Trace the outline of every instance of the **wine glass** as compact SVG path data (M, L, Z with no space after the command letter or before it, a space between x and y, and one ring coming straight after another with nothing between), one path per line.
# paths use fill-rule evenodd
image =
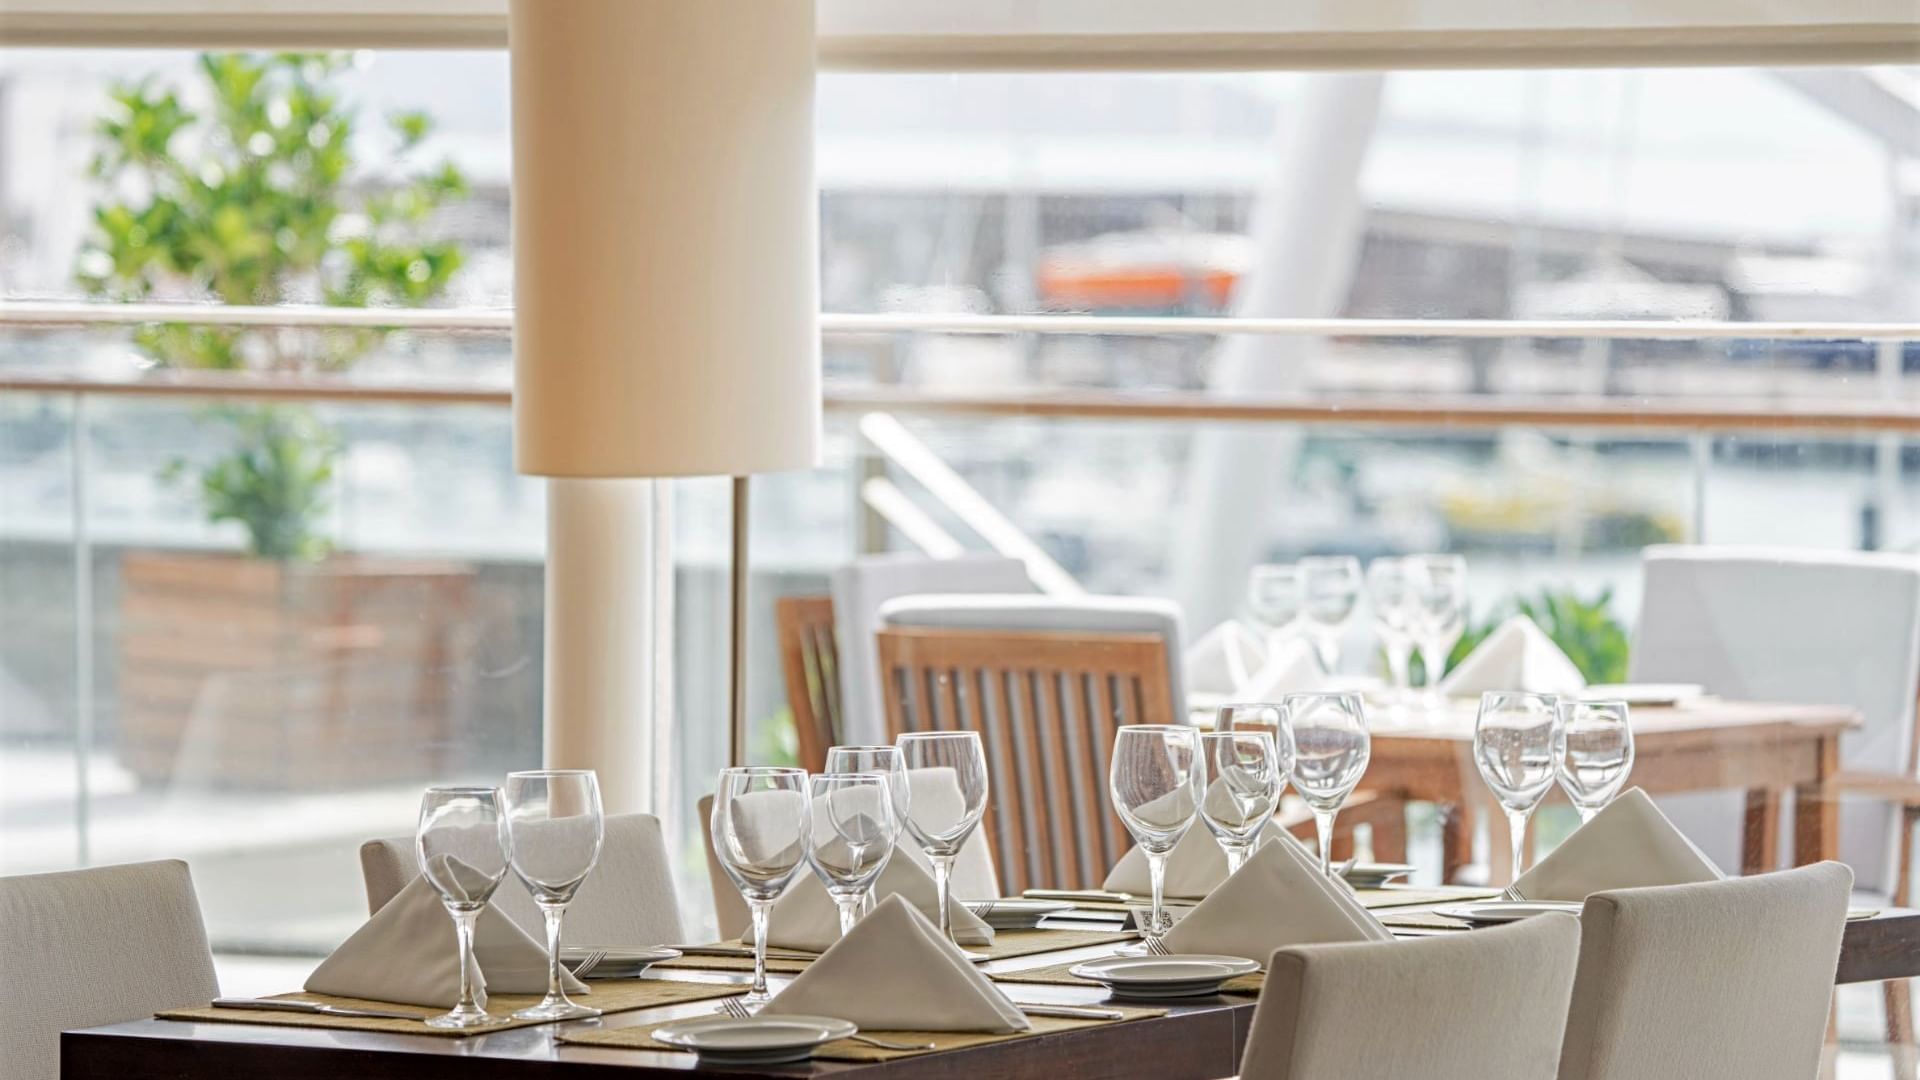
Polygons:
M941 934L953 942L951 911L951 879L954 860L980 820L987 803L989 784L986 760L979 736L976 732L942 731L902 734L896 741L907 770L941 770L951 775L960 796L958 803L944 806L925 799L913 802L906 826L925 851L934 868Z
M898 846L899 834L906 826L911 806L911 786L903 755L898 747L885 745L867 746L836 746L829 748L825 760L825 771L830 774L841 773L881 773L887 776L894 809L895 831L890 849ZM870 913L874 903L874 893L871 885L862 895L862 913Z
M1332 877L1331 846L1337 813L1362 777L1370 759L1371 746L1363 702L1357 693L1311 692L1285 696L1285 721L1293 746L1293 785L1314 813L1320 844L1321 870Z
M1392 556L1372 559L1366 567L1366 589L1368 604L1375 630L1386 656L1394 704L1405 704L1410 688L1410 657L1414 641L1412 631L1413 588L1408 560Z
M604 839L604 819L596 774L589 770L536 770L510 773L503 791L513 870L531 893L544 916L549 956L548 991L540 1003L513 1013L516 1019L559 1020L600 1016L601 1010L575 1003L566 996L562 982L561 941L563 912L597 862Z
M416 835L416 855L423 876L440 896L456 926L459 954L459 1002L447 1013L424 1021L433 1028L466 1028L498 1022L478 1004L472 978L475 923L510 867L510 843L499 790L491 787L429 787L422 799Z
M1511 837L1513 876L1516 881L1524 869L1525 831L1530 816L1554 782L1557 735L1557 702L1553 695L1512 691L1483 693L1475 725L1474 755L1480 774L1507 814Z
M1466 561L1459 555L1427 554L1408 557L1413 598L1411 630L1422 658L1425 672L1425 697L1430 707L1442 707L1438 688L1449 654L1464 632L1466 619Z
M1340 640L1356 611L1363 581L1360 563L1351 556L1304 557L1299 563L1304 597L1303 620L1324 670L1331 673L1338 669Z
M1239 871L1257 846L1263 829L1276 811L1290 773L1290 763L1269 731L1225 727L1221 730L1200 733L1201 788L1200 817L1227 857L1229 874ZM1234 706L1235 710L1270 709L1277 729L1279 709L1273 706Z
M754 935L754 977L751 991L741 1001L754 1010L770 999L766 976L766 952L771 908L804 863L804 838L811 830L806 771L796 768L754 766L726 768L720 773L709 825L717 860L749 905Z
M1299 567L1293 564L1268 563L1255 566L1250 575L1248 589L1248 608L1255 620L1267 628L1269 640L1293 628L1301 616L1305 603L1304 585Z
M1589 820L1617 794L1628 778L1635 757L1627 702L1615 700L1594 701L1564 701L1559 704L1559 730L1553 755L1560 785L1579 812L1583 824Z
M868 894L892 854L898 826L888 778L884 773L817 774L810 778L811 828L806 835L806 858L838 908L842 937L849 933L860 916L861 899Z
M1141 931L1150 943L1158 940L1171 925L1164 906L1164 878L1168 854L1194 823L1202 791L1197 728L1177 725L1127 725L1117 730L1110 769L1110 793L1116 810L1148 861L1152 896L1150 925Z

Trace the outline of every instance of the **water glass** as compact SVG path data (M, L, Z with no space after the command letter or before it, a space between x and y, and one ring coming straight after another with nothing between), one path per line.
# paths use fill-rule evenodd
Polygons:
M951 882L953 863L965 842L977 826L986 807L989 788L987 765L981 740L976 732L943 731L902 734L897 740L906 770L938 770L952 776L960 797L957 803L943 806L925 798L912 804L906 827L926 853L934 869L941 933L953 942L951 915Z
M1356 611L1363 584L1361 566L1357 559L1347 556L1306 557L1299 561L1304 597L1302 617L1324 671L1331 673L1338 669L1340 641Z
M1248 609L1254 620L1265 627L1270 637L1280 635L1293 628L1301 617L1305 604L1303 576L1298 566L1291 564L1259 564L1251 571L1248 588Z
M881 773L887 777L894 808L895 833L892 844L897 848L900 831L905 828L911 808L911 786L903 755L898 747L886 745L867 746L836 746L829 748L824 762L826 773ZM871 913L874 901L873 892L870 887L862 896L862 913Z
M1531 814L1554 782L1558 719L1557 701L1553 695L1507 691L1483 693L1476 721L1473 750L1479 772L1507 814L1511 836L1513 876L1516 880L1524 870L1525 832Z
M1366 591L1369 609L1376 633L1386 657L1393 698L1396 703L1405 703L1410 687L1410 660L1414 642L1412 630L1414 601L1409 560L1397 557L1380 557L1369 561L1366 571Z
M1554 755L1560 785L1579 812L1583 823L1589 820L1613 798L1624 785L1630 773L1634 757L1634 746L1629 720L1629 707L1625 701L1606 700L1602 701L1562 701L1559 705L1559 729Z
M1425 671L1425 696L1430 706L1443 706L1437 689L1451 651L1464 632L1467 614L1466 579L1467 568L1464 558L1458 555L1424 554L1407 557L1413 599L1410 628L1422 658Z
M893 852L898 826L888 777L882 773L819 774L810 778L811 828L806 836L806 858L838 908L842 937L849 933L860 916L862 899L870 892Z
M518 1019L561 1020L600 1016L601 1010L572 1002L564 992L561 961L562 920L565 909L597 862L604 839L604 818L596 774L589 770L537 770L509 773L503 793L514 872L526 886L544 915L549 958L549 986L543 1001L512 1014Z
M1110 769L1110 792L1115 809L1149 862L1152 899L1150 925L1141 931L1150 942L1162 937L1171 924L1164 907L1164 878L1168 854L1194 823L1202 792L1202 771L1199 760L1198 730L1192 727L1177 725L1131 725L1118 728Z
M1273 734L1265 730L1228 728L1199 734L1202 796L1199 816L1227 856L1229 875L1238 871L1258 846L1262 831L1277 810L1290 773L1290 756L1282 751ZM1277 728L1279 709L1273 706L1236 706L1243 712L1252 708L1270 709Z
M1286 695L1284 720L1293 744L1293 785L1315 816L1320 845L1321 870L1332 877L1331 849L1337 813L1362 777L1370 759L1371 742L1362 699L1357 693L1315 692Z
M754 978L751 992L741 1000L752 1010L769 1001L765 962L771 907L805 862L803 839L811 834L809 797L806 771L796 768L758 766L726 768L720 773L710 821L711 837L719 864L749 905L754 935Z
M512 857L500 790L490 787L432 787L423 794L416 833L416 855L422 874L440 896L456 927L459 955L459 999L453 1010L425 1021L427 1026L437 1028L468 1028L498 1021L478 1005L472 979L475 924L506 873Z

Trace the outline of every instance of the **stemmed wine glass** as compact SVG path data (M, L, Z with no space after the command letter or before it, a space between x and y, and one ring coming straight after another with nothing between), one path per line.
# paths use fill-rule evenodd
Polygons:
M1425 554L1408 557L1413 600L1410 628L1422 659L1425 672L1424 696L1430 708L1443 706L1438 689L1448 655L1464 632L1466 619L1466 561L1459 555Z
M1150 873L1152 901L1150 925L1141 931L1149 942L1157 941L1171 925L1164 906L1164 878L1168 855L1195 821L1202 792L1198 729L1177 725L1127 725L1117 730L1110 769L1110 791L1115 809L1147 859Z
M1634 761L1634 745L1629 720L1629 706L1622 700L1564 701L1559 704L1559 729L1553 755L1560 785L1579 812L1583 824L1601 810L1624 786Z
M726 768L720 773L710 823L713 846L721 866L749 904L754 936L754 978L751 992L740 1000L754 1010L771 999L766 980L766 954L771 907L804 863L804 838L812 832L806 771L796 768L755 766Z
M869 893L892 853L898 825L886 775L877 773L814 774L808 784L812 805L811 829L806 833L806 858L838 908L842 937L851 931L859 918L862 898Z
M1332 877L1331 852L1336 815L1361 778L1370 759L1371 742L1362 699L1357 693L1312 692L1290 694L1285 697L1285 722L1293 744L1293 785L1314 813L1320 844L1321 870Z
M561 950L562 921L564 910L597 863L604 839L604 819L596 774L589 770L539 770L510 773L503 791L513 870L530 891L544 916L549 955L548 990L541 1002L512 1014L518 1019L559 1020L600 1016L601 1010L572 1002L565 994L562 979Z
M1389 556L1372 559L1366 568L1366 590L1369 608L1376 633L1385 652L1394 703L1405 704L1410 688L1410 660L1413 647L1413 592L1408 560Z
M1338 669L1340 640L1355 613L1362 588L1362 573L1359 561L1351 556L1304 557L1299 563L1304 593L1303 622L1311 637L1323 669L1330 674Z
M457 1004L447 1013L424 1021L431 1028L468 1028L498 1021L478 1004L472 978L475 923L510 867L510 843L499 789L490 787L431 787L423 794L416 835L416 855L423 875L440 896L456 926L459 953L460 989Z
M1558 738L1557 703L1553 695L1511 691L1483 693L1475 725L1474 756L1479 772L1506 812L1509 821L1513 876L1516 881L1524 869L1525 833L1529 818L1555 780L1555 750Z
M906 825L933 865L939 911L939 930L954 945L951 915L951 883L953 862L985 812L989 783L986 760L979 736L976 732L942 731L902 734L896 742L908 770L942 770L954 779L959 795L959 803L942 805L932 799L914 801Z
M1255 620L1266 627L1269 640L1279 636L1293 628L1300 618L1305 604L1304 584L1300 568L1293 564L1257 564L1250 573L1248 588L1248 608Z
M1279 727L1279 708L1268 705L1223 707L1219 730L1199 734L1202 796L1199 809L1201 820L1216 839L1227 858L1229 875L1240 870L1257 846L1263 829L1276 811L1290 773L1290 755L1280 749L1274 735L1264 730L1245 729L1235 730L1227 714L1231 708L1237 716L1259 709L1271 710L1274 726L1284 740L1284 730Z
M906 827L911 807L911 785L902 753L898 747L885 745L865 746L836 746L829 748L825 760L825 770L828 774L849 773L880 773L886 775L894 810L894 836L888 850L897 849L900 832ZM874 904L874 888L870 885L862 895L862 913L870 913Z

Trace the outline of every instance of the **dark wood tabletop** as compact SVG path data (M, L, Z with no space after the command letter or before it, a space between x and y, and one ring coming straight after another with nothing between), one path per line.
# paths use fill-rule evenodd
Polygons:
M711 1000L613 1014L599 1020L514 1029L462 1039L253 1024L140 1020L65 1033L62 1038L63 1080L504 1080L600 1077L704 1077L769 1080L858 1074L880 1080L983 1080L1021 1077L1180 1080L1226 1077L1236 1072L1255 1008L1250 998L1225 996L1171 1004L1169 1015L876 1063L812 1062L788 1066L714 1067L686 1053L602 1048L559 1043L555 1033L591 1025L610 1029L714 1012ZM1836 982L1847 983L1920 976L1920 911L1896 909L1847 925ZM1026 1003L1096 1004L1106 1000L1102 988L1001 982L1010 997ZM1105 955L1114 947L1097 946L982 964L988 973L1014 971ZM716 972L662 971L660 977L739 983L747 976Z

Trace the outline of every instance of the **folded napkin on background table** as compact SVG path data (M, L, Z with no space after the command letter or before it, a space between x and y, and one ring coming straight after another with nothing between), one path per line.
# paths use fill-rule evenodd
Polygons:
M816 874L805 872L775 903L770 916L769 946L823 953L841 939L837 907ZM937 919L938 903L937 888L930 874L904 853L906 849L898 847L874 885L876 901L898 895L931 921ZM950 900L950 910L955 939L965 945L991 945L994 939L993 928L973 914L957 897ZM752 932L750 927L742 939L751 944Z
M1029 1023L1022 1011L982 974L917 910L896 894L884 900L848 934L804 970L763 1009L764 1015L825 1015L849 1020L865 1029L880 1031L975 1031L1005 1033L1027 1030Z
M319 965L304 984L307 991L335 996L451 1009L459 997L458 941L454 923L437 893L424 877L416 877ZM482 910L475 927L475 987L483 1002L485 993L545 993L547 986L548 961L545 949L491 903ZM562 971L569 994L589 993L589 987Z
M1286 694L1321 689L1327 684L1327 676L1310 642L1300 636L1270 641L1265 663L1251 675L1239 694L1241 700L1256 702L1279 702Z
M1260 636L1237 620L1229 618L1207 632L1186 649L1182 659L1187 690L1191 693L1231 696L1248 683L1252 674L1265 666L1267 649Z
M1391 939L1391 935L1343 883L1323 876L1316 862L1294 842L1266 843L1253 858L1174 925L1163 941L1174 953L1232 955L1266 964L1274 949L1295 945Z
M1450 697L1474 697L1489 691L1517 690L1538 693L1576 693L1585 688L1585 679L1564 652L1526 615L1514 615L1499 626L1440 681L1439 692Z
M1515 882L1512 892L1527 900L1579 902L1594 892L1616 889L1695 883L1720 879L1724 874L1667 818L1643 790L1636 787L1623 792Z

